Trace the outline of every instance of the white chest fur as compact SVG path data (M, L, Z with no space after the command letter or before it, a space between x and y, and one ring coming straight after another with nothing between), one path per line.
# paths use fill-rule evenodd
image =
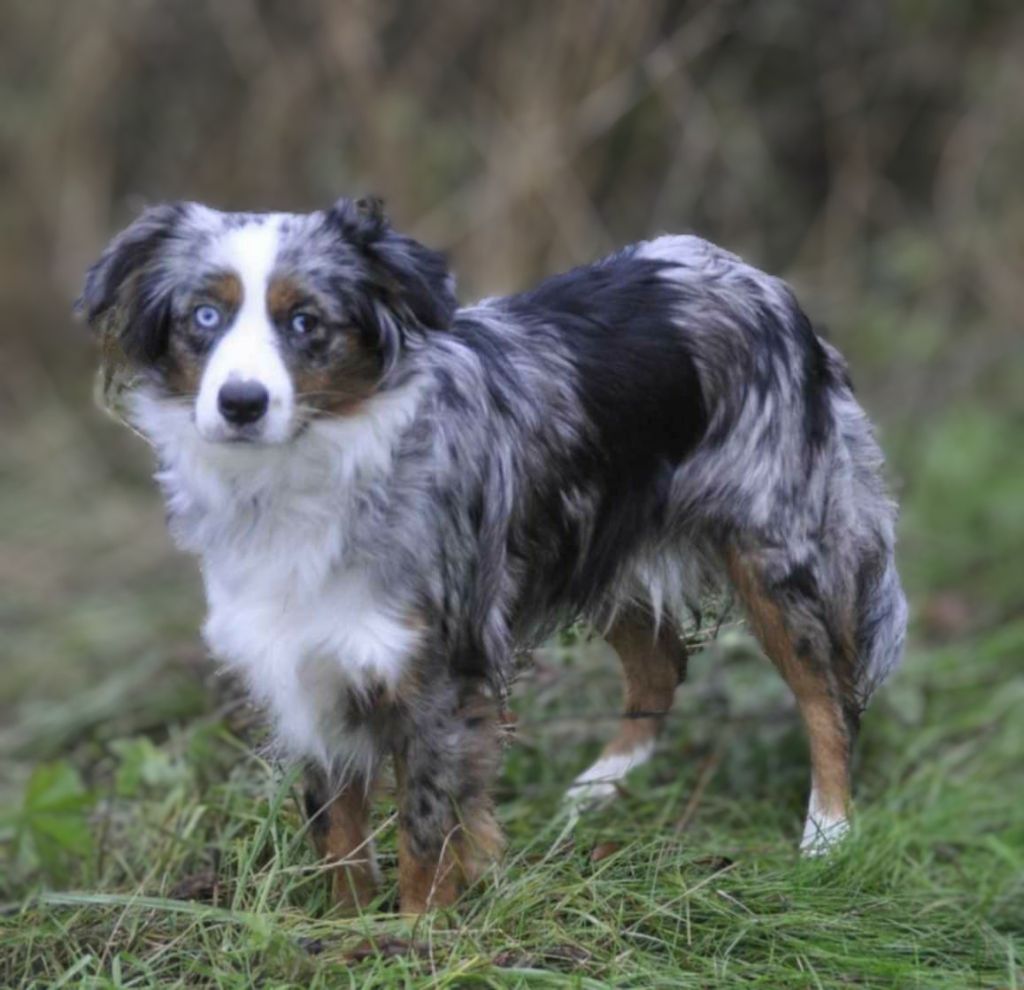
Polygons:
M359 758L359 740L344 726L343 701L348 692L396 685L417 645L417 633L409 622L406 603L392 600L367 568L352 565L348 551L353 513L359 490L388 474L397 437L415 412L416 394L384 394L359 418L319 424L291 444L254 448L204 443L199 437L187 409L141 393L136 400L132 418L157 447L163 464L158 477L166 497L177 543L201 558L209 610L203 633L213 654L243 674L255 699L272 713L280 743L291 757L311 758L336 767L340 761Z
M273 712L281 742L292 755L312 757L330 764L344 747L346 734L341 703L346 691L364 691L376 685L395 687L416 644L416 634L396 607L385 602L366 574L347 569L332 573L312 593L292 578L301 565L278 558L265 560L256 565L269 571L265 575L239 574L234 567L206 558L203 563L210 612L203 633L214 654L243 672L256 699ZM320 547L305 546L306 551L315 555Z

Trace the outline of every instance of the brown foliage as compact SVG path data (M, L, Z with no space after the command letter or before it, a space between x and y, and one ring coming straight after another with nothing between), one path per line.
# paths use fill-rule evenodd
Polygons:
M70 330L68 313L84 269L111 233L144 203L180 196L232 208L312 208L343 194L371 191L384 195L399 226L451 252L466 296L511 290L548 271L591 258L621 243L666 230L697 230L796 280L814 313L869 372L872 393L895 408L936 401L932 392L974 387L1011 350L1021 305L1022 201L1018 176L1024 151L1019 95L1024 89L1024 18L1013 4L797 3L570 0L499 5L458 0L164 2L160 0L8 0L0 11L4 199L0 208L0 284L5 302L2 378L22 410L32 408L40 380L78 380L91 360L83 332Z

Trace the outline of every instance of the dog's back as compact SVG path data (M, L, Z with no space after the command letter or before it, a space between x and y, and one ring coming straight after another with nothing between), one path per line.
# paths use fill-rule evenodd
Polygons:
M519 526L510 518L509 538L531 577L523 583L520 611L609 613L640 590L656 615L695 603L704 583L730 577L735 552L756 553L765 582L825 598L834 640L849 639L844 677L851 710L860 709L900 656L905 612L893 562L895 508L881 481L882 458L869 422L855 399L843 358L817 336L788 286L711 243L692 236L665 236L546 280L531 291L462 311L455 327L478 358L490 390L509 413L508 437L525 461L535 446L544 448L516 493ZM559 391L571 394L564 405L555 400Z

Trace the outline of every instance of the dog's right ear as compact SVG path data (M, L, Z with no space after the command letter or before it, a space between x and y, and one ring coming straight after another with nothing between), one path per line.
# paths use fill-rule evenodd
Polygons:
M98 333L115 335L125 352L139 358L153 360L160 356L166 344L167 301L160 287L147 282L146 278L161 250L174 235L188 207L183 202L149 207L128 227L113 238L96 263L88 269L82 294L75 304L76 311L84 316L92 329Z

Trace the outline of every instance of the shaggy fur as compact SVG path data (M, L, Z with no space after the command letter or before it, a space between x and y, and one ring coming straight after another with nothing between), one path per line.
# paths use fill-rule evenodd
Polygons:
M766 650L798 697L811 740L813 789L804 846L814 852L845 829L849 749L868 698L901 658L906 610L893 560L895 510L880 481L881 456L838 353L815 334L787 286L696 236L664 236L548 280L528 292L459 309L442 256L393 231L376 203L345 201L310 215L223 214L194 203L157 207L116 237L88 275L81 307L103 338L107 381L122 389L128 418L155 446L173 534L181 547L200 556L209 605L205 636L213 652L245 675L255 698L270 710L284 751L316 767L316 805L351 799L353 780L368 790L386 754L399 761L403 905L413 911L456 896L455 874L469 880L500 844L486 792L496 761L495 720L516 653L578 618L607 631L624 661L629 720L602 760L578 781L589 798L646 757L685 663L677 637L665 634L709 586L732 585ZM254 423L227 420L225 385L248 382L267 403ZM358 875L362 901L371 870Z

